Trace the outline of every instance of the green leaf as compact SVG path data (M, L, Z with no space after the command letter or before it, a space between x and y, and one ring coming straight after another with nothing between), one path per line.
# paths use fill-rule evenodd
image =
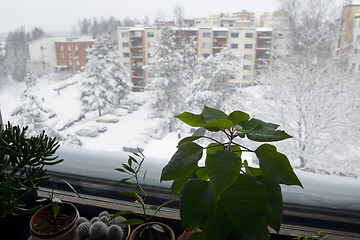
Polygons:
M243 234L249 240L256 240L262 229L265 218L267 203L265 186L253 177L244 175L239 175L239 177L220 197L220 201L228 217L239 232Z
M249 120L250 118L249 114L246 113L241 111L235 111L231 113L230 114L228 118L228 120L230 120L233 124L234 125L238 125L244 121Z
M249 167L247 160L244 160L245 171L248 175L253 176L257 176L261 174L262 174L261 170L262 169L258 168Z
M128 210L123 210L125 211L120 211L112 215L110 219L109 220L109 221L116 218L117 217L122 216L127 214L131 214L136 215L136 213L132 211Z
M65 180L61 179L58 179L61 181L65 183L79 198L82 198L80 195L70 183Z
M181 140L178 144L177 148L179 148L183 143L191 141L191 142L196 140L202 138L202 136L189 136L191 137L186 137Z
M262 182L264 185L266 189L267 197L267 203L266 220L265 218L266 223L278 233L280 229L283 215L283 203L281 189L279 185L279 184L272 182L270 179L263 175L260 175L256 177L258 181Z
M190 231L195 228L204 224L212 215L216 207L214 195L212 188L209 182L207 181L196 179L189 179L183 186L181 190L179 195L180 205L180 213L181 221L183 226L186 231Z
M119 184L132 185L134 185L126 180L132 179L130 178L125 178L123 179L122 179L116 183Z
M171 192L176 196L177 196L181 189L183 185L188 179L177 179L179 180L174 180L171 186Z
M261 232L257 239L258 240L270 240L270 233L266 224L264 224Z
M133 192L132 192L124 191L126 192L121 192L119 193L127 196L134 197L136 200L137 201L142 205L146 205L145 204L142 198L137 194Z
M202 127L210 131L218 131L222 129L230 129L233 125L233 124L230 120L224 119L217 119L219 120L215 120L205 123Z
M211 143L207 146L206 151L206 153L207 155L215 152L219 150L223 150L226 148L222 145L217 144L219 143Z
M187 124L193 127L201 127L203 124L204 123L203 118L201 114L198 115L187 112L185 112L175 116L175 117Z
M161 226L157 224L153 224L152 226L151 224L151 228L152 228L157 231L160 232L164 233L164 230L162 226L161 228Z
M215 120L224 119L228 119L228 115L223 112L223 111L216 109L205 106L204 107L202 114L203 118L205 121L206 122L210 122Z
M209 238L210 239L227 239L227 238L229 234L234 228L234 227L227 215L221 204L218 204L216 209L213 215L209 220L203 227L204 231Z
M144 223L144 221L139 219L128 219L130 220L126 220L122 222L122 224L129 225L139 225Z
M244 130L250 130L255 129L258 125L262 125L263 127L275 130L276 129L280 126L279 125L271 123L269 123L262 121L258 119L252 118L251 120L245 121L244 121L240 124Z
M268 177L273 181L277 183L282 183L288 185L297 185L303 187L300 181L297 177L292 168L287 157L283 154L278 152L275 146L268 144L263 144L256 149L255 152L259 161L260 168L264 175Z
M155 211L158 209L158 206L152 205L152 207L151 205L149 209Z
M122 164L125 169L130 172L135 174L135 170L133 169L129 166L125 164Z
M211 185L213 188L216 198L231 185L238 177L240 172L241 166L241 159L234 153L230 151L224 150L219 150L214 153L208 154L205 163L205 167L210 179Z
M187 142L182 144L165 167L163 168L161 177L161 181L166 180L173 180L182 179L190 177L197 167L197 162L201 159L203 152L203 148L199 145L195 143L191 142Z
M253 129L250 130L245 132L248 138L254 141L261 142L267 142L280 141L289 138L291 138L292 137L285 132L286 131L279 130L275 130L271 128L267 128L259 124L258 126Z
M55 219L58 215L60 210L60 209L57 201L53 201L52 204L53 211Z
M203 168L198 168L198 169L195 173L197 177L197 179L199 179L207 181L209 178L209 177L206 171L205 167L201 167Z
M203 232L198 232L194 233L190 235L185 239L187 240L209 240L209 238L207 238L205 233Z

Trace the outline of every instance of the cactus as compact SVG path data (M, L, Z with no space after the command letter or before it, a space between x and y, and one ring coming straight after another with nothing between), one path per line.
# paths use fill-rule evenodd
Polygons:
M108 240L121 240L123 237L123 231L121 227L117 225L113 225L109 227L107 233Z
M88 219L87 219L84 217L79 217L79 218L76 223L77 228L81 223L85 222L89 222Z
M114 225L114 224L119 226L122 227L120 226L124 224L120 224L124 221L123 218L119 217L117 217L109 221L109 225Z
M90 238L93 240L103 240L107 238L107 228L108 228L106 224L100 221L93 223L90 228Z
M109 225L109 218L106 216L102 216L101 218L100 216L100 221L105 223L105 224Z
M78 232L79 240L84 240L89 238L90 237L90 233L89 230L90 232L91 223L88 221L84 222L83 222L79 224L78 228Z
M106 211L104 211L100 213L98 217L100 218L104 216L107 216L105 217L110 218L110 214Z
M97 217L95 217L91 219L90 222L92 224L101 220Z

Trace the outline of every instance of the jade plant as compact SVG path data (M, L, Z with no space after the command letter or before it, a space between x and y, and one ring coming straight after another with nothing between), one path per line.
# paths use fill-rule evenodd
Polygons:
M180 214L182 225L187 232L201 228L203 232L196 232L187 239L242 239L247 240L270 239L268 226L279 232L282 220L283 206L280 184L303 186L292 169L287 156L279 152L276 147L268 143L287 139L291 137L284 130L278 130L279 125L262 121L255 118L250 118L249 114L241 111L234 111L228 115L222 111L205 106L201 114L196 114L185 112L175 117L192 127L198 128L192 136L186 137L179 142L178 149L164 168L161 175L161 181L168 180L173 180L171 191L179 198ZM248 161L242 156L245 152L254 154L258 160L258 165L250 166ZM254 149L243 145L248 139L255 142L265 142ZM205 164L199 163L205 151ZM224 136L225 141L220 137L213 137L216 133Z
M132 211L127 210L118 212L109 219L112 220L118 216L129 214L135 215L139 218L129 219L123 222L123 224L134 225L145 224L146 226L139 234L140 240L144 232L148 230L150 240L153 240L152 230L160 232L164 232L164 229L160 225L150 223L151 219L161 210L161 208L175 201L173 200L168 201L159 206L151 205L153 206L147 206L145 202L146 202L147 194L143 188L141 183L140 177L141 179L140 173L142 165L145 159L144 155L138 147L137 149L139 153L133 152L133 156L129 155L128 162L122 164L123 168L114 169L119 172L127 174L128 177L121 179L117 184L135 185L137 190L136 192L121 192L121 194L132 197L140 204L143 214L141 215L136 213ZM143 177L143 182L145 182L146 172L145 170ZM153 210L153 214L149 214L149 210ZM136 181L132 184L131 180Z
M51 177L46 175L47 171L44 167L47 165L53 165L64 161L53 155L59 147L59 143L53 138L48 137L44 132L38 135L30 137L26 136L27 127L21 128L18 126L13 126L9 123L4 127L0 125L0 216L5 217L9 215L18 215L22 213L34 213L40 206L30 208L26 207L25 203L31 191L38 189L37 185L48 180Z

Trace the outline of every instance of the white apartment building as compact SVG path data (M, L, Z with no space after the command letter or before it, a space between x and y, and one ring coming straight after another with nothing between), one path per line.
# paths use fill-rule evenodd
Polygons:
M350 57L349 62L350 70L354 72L356 72L354 71L360 72L360 14L356 14L354 18L353 30L352 33L353 37L352 42L352 51L353 51Z
M254 84L254 78L257 71L267 68L268 64L271 64L272 32L272 28L258 28L226 27L194 27L182 29L188 36L192 36L197 43L197 57L207 57L218 52L227 47L243 56L241 60L241 70L229 81L240 87L246 86ZM153 44L159 41L161 28L157 27L120 27L118 30L118 42L121 64L125 66L131 77L134 86L134 90L143 90L147 83L153 76L149 75L142 67L151 61L151 54L153 50Z

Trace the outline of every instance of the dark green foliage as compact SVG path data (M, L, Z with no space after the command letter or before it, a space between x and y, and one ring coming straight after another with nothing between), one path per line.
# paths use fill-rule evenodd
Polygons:
M261 142L267 142L280 141L291 137L285 131L277 130L280 125L264 122L258 119L250 118L249 114L239 111L234 111L228 115L222 111L204 106L202 114L182 113L176 117L191 126L198 128L192 136L184 138L179 142L177 151L162 171L161 180L174 180L171 189L175 195L179 194L181 220L185 230L190 231L201 227L203 232L191 235L191 239L241 239L246 240L269 239L268 226L279 232L282 219L283 207L280 184L303 186L293 171L288 159L284 154L278 152L275 146L268 144L264 144L253 150L241 144L242 139L246 137L252 141ZM259 167L251 167L246 160L242 160L242 152L252 152L259 160ZM206 136L206 131L225 133L227 138L226 142ZM212 142L205 147L194 142L204 137ZM198 162L202 157L204 150L206 154L205 166L199 166Z
M9 122L3 131L0 125L0 209L1 211L0 216L4 217L8 215L16 215L20 213L29 213L33 212L38 208L30 209L25 209L24 201L26 200L31 190L37 190L37 184L48 180L50 177L46 175L46 170L43 166L52 165L62 162L63 160L54 155L59 146L55 138L50 138L43 132L39 135L28 138L26 135L27 128L21 128L17 126L12 126Z

